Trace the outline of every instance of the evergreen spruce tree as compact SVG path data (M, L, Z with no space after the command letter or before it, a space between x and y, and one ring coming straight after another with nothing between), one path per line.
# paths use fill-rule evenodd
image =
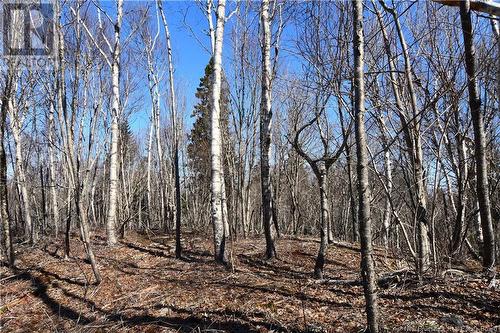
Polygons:
M211 58L205 69L204 76L200 79L200 83L195 96L199 101L195 106L191 116L196 118L189 136L189 143L187 149L189 166L196 181L195 187L202 199L208 205L210 201L210 139L211 135L210 130L210 116L211 108L210 101L213 72L213 61ZM229 138L229 89L226 81L223 80L220 106L221 108L223 139ZM227 175L227 162L224 158L224 171ZM228 146L224 144L224 149ZM224 152L225 156L228 153Z

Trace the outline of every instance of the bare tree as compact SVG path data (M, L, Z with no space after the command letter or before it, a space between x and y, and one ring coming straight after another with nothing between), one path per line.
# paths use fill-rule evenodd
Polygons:
M50 202L50 204L54 228L54 233L58 238L59 232L59 209L56 179L56 146L56 134L54 113L57 106L57 72L57 68L55 65L54 70L54 84L49 89L52 91L49 91L50 101L48 119L48 133L47 138L48 142L49 174ZM56 13L59 13L59 5L57 2L56 7ZM56 22L56 30L59 28Z
M333 152L331 152L331 141L327 134L321 126L320 117L324 113L328 97L320 106L318 97L315 97L316 103L314 107L315 115L311 120L295 131L295 136L291 143L299 155L309 164L318 183L319 189L321 211L320 222L321 220L320 233L320 246L316 260L314 271L314 276L319 279L323 279L323 273L328 245L328 234L330 217L327 189L327 182L328 172L332 165L335 163L342 153L347 141L344 140L342 144ZM320 157L315 157L306 151L300 137L303 132L315 123L320 136L322 149L322 153Z
M486 141L483 116L481 109L481 100L478 93L476 72L475 55L475 48L473 42L473 35L471 19L471 4L470 0L460 1L460 13L463 35L464 44L465 66L468 80L467 84L469 96L469 105L472 117L474 136L475 162L476 164L476 188L483 232L483 248L482 252L483 258L483 267L488 268L493 267L495 263L495 243L491 212L491 208L489 195L488 178L486 156Z
M175 214L176 228L176 257L180 259L182 254L181 233L181 215L182 211L181 206L180 173L179 166L179 130L177 122L178 117L177 112L174 79L173 74L174 70L169 29L167 23L165 14L162 7L162 1L158 0L157 3L161 15L165 33L167 48L169 75L169 89L172 128L173 134L173 165L175 188L175 202L176 210Z
M410 102L411 115L406 114L402 99L398 88L396 74L396 67L393 60L390 46L384 27L377 10L376 11L384 38L385 48L390 68L391 82L396 103L397 113L401 121L407 146L409 158L411 163L413 180L415 187L415 192L416 202L415 215L417 223L418 253L418 258L417 265L419 273L422 274L429 268L430 262L430 254L429 227L427 209L427 195L425 183L423 160L423 153L421 131L420 115L417 104L417 99L414 84L414 78L407 43L401 27L398 14L395 9L387 6L383 0L378 0L384 9L392 16L402 50L406 83Z
M213 82L211 100L212 111L211 116L211 172L212 176L211 185L211 217L213 226L214 238L215 258L218 263L228 264L227 255L225 249L229 230L227 219L227 204L225 200L225 192L224 175L222 163L222 143L220 113L220 104L222 77L222 53L224 30L225 21L226 19L225 12L226 0L219 0L217 7L217 20L215 34L215 39L213 57ZM207 14L211 17L211 13Z
M17 74L15 79L13 77L12 88L12 93L8 99L6 99L7 107L7 111L11 122L9 122L12 135L15 145L15 173L18 187L23 208L23 216L25 224L25 235L32 245L36 239L36 232L31 215L31 200L28 192L27 181L23 156L23 142L21 137L23 125L26 119L29 106L29 96L22 96L22 105L19 105L15 94L18 88L18 83L19 77ZM27 76L26 81L31 80Z
M277 256L275 247L274 234L272 228L272 200L273 202L270 175L270 169L269 162L271 154L271 135L272 113L271 107L272 103L271 96L271 89L272 75L270 50L271 46L271 26L269 14L269 0L263 0L261 12L262 38L262 83L260 125L260 152L262 203L262 211L264 230L266 242L266 257L270 259Z
M230 111L232 130L235 134L234 143L235 157L230 164L231 172L234 178L232 182L235 188L232 195L235 220L233 224L236 238L240 232L246 238L250 227L249 223L252 207L250 191L252 186L252 171L257 160L256 156L257 152L256 148L259 116L259 88L262 69L252 65L259 61L259 49L258 45L260 35L252 33L257 24L252 24L254 15L251 1L239 2L239 9L231 33L231 42L233 57L232 66L234 75L228 82L232 90L230 94L233 107Z
M115 245L117 241L116 236L117 209L118 171L119 166L118 164L119 158L118 154L119 128L119 120L121 115L120 96L120 53L121 49L120 42L120 35L123 13L123 0L116 0L116 9L117 14L114 26L114 43L111 58L108 62L111 62L112 90L112 111L111 134L110 167L110 173L109 180L110 184L109 191L109 202L107 219L106 224L108 241L108 245Z
M14 266L15 256L12 241L11 221L8 210L8 198L7 175L7 160L5 148L6 121L9 102L13 93L13 68L10 67L5 78L4 88L1 100L0 113L0 215L2 222L4 249L8 265Z
M367 319L369 330L372 333L376 333L379 331L378 320L378 313L376 287L376 277L372 255L371 218L370 202L371 196L369 182L367 144L365 122L364 62L363 9L362 0L355 0L353 4L353 27L354 81L354 102L355 124L357 163L357 173L358 179L357 184L359 200L359 230L361 246L361 273L363 280Z
M74 201L74 207L79 223L80 236L93 271L96 283L100 283L102 279L93 250L91 242L87 210L85 205L91 185L91 175L90 171L99 157L99 153L92 159L88 158L88 165L81 165L83 129L83 116L78 127L79 135L75 134L75 123L77 119L76 115L80 106L78 102L78 92L80 88L81 60L84 59L82 52L83 44L81 28L83 24L80 15L80 4L76 3L76 8L70 7L75 19L75 35L78 42L75 46L75 55L73 66L74 75L71 86L71 95L70 106L67 101L68 97L66 74L65 45L60 21L56 23L56 36L58 43L58 58L56 70L57 74L56 80L57 90L57 111L65 156L66 176L69 185L67 194L68 202L68 213L66 231L66 247L65 256L69 256L69 240L71 209L71 202ZM89 127L89 137L94 138L95 125ZM81 107L86 108L86 97ZM88 148L90 153L93 144L89 144ZM83 76L89 75L83 72Z

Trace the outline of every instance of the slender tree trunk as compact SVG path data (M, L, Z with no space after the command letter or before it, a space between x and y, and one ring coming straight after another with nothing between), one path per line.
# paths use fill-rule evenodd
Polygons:
M110 160L109 175L110 179L109 192L109 200L107 218L106 222L107 240L108 245L115 245L117 241L116 235L117 207L117 203L118 199L117 195L118 187L118 152L119 130L118 120L117 109L116 98L114 95L113 100L113 111L111 127L111 141ZM115 85L113 82L113 90L115 90Z
M391 209L390 197L392 190L392 162L387 137L385 131L385 121L383 116L378 117L380 125L384 154L385 175L386 179L386 185L388 193L385 199L385 205L383 215L382 227L383 227L382 234L384 247L387 250L389 246L389 239L391 219L392 214Z
M168 25L166 19L162 6L162 1L158 0L158 5L161 15L166 36L169 72L170 103L173 137L173 149L174 151L173 166L175 189L175 207L176 205L175 214L176 238L176 258L181 258L182 254L181 233L181 223L182 215L180 181L179 158L179 131L177 121L177 112L175 91L174 78L173 74L174 70L172 56L171 42Z
M79 218L80 232L81 236L84 246L86 252L94 274L96 280L96 284L99 284L102 280L101 276L98 269L97 264L93 250L91 244L90 236L87 217L86 210L81 199L78 189L75 193L75 204ZM76 183L79 183L78 179Z
M486 139L484 125L483 115L481 111L481 102L478 91L477 85L475 57L475 50L473 42L473 36L471 18L470 0L460 1L460 13L464 44L465 60L465 64L468 81L469 105L472 117L474 134L476 173L476 185L483 236L483 267L490 268L494 266L495 262L495 243L491 212L489 193L486 154Z
M65 242L64 259L68 261L70 254L70 234L72 215L72 196L71 167L73 162L70 157L73 147L72 136L70 132L70 127L67 110L66 87L66 78L65 74L66 68L64 59L65 49L64 39L61 29L61 17L60 2L56 0L55 5L57 20L56 24L57 52L58 60L55 64L56 78L56 84L57 112L63 147L64 147L64 154L65 166L64 173L68 186L66 194L66 216L64 230L65 228ZM79 34L79 28L77 27L77 34Z
M26 184L26 177L23 162L23 153L20 129L21 128L19 111L14 111L15 106L11 97L7 102L7 106L10 114L10 126L15 145L15 165L16 179L19 186L21 199L23 210L22 210L25 223L25 234L31 244L33 244L35 240L34 226L31 217L31 209L30 196L29 196ZM14 82L14 91L16 86Z
M372 255L371 219L370 204L370 193L368 169L367 142L365 124L364 67L364 48L363 25L363 7L362 0L354 0L353 24L354 28L353 36L354 50L354 86L355 90L354 101L356 143L359 204L359 230L361 245L361 272L363 280L368 328L371 333L376 333L379 331L376 286L376 277Z
M415 161L415 166L414 170L417 181L417 223L419 251L418 250L419 264L419 271L420 275L424 274L430 266L430 257L431 253L429 235L429 225L427 215L427 198L424 180L423 161L423 154L419 137L416 142L417 152L417 157Z
M152 196L151 189L152 191L151 180L152 156L153 141L154 121L154 108L152 105L151 111L150 126L148 138L148 146L147 151L148 149L147 162L147 181L146 179L147 185L146 191L147 193L147 229L151 228L152 216L153 216L152 207Z
M211 208L211 218L213 226L215 258L217 262L227 264L227 255L225 250L228 235L226 233L226 221L227 217L225 204L224 175L222 163L222 147L220 105L222 73L222 53L225 17L225 0L219 0L217 8L217 19L215 35L215 41L213 57L214 61L213 74L213 82L211 100L212 111L211 114Z
M465 144L463 136L461 133L457 133L458 140L457 141L457 148L459 156L458 159L458 165L457 186L458 190L457 197L458 195L455 226L453 232L451 254L453 255L458 254L465 235L464 234L466 226L466 209L467 197L466 184L468 176L467 163L467 157Z
M116 235L117 211L117 206L118 198L117 193L119 185L118 179L119 163L119 135L120 137L119 120L121 115L120 96L120 35L123 11L123 0L116 0L117 18L114 26L115 42L112 57L111 71L112 79L112 111L111 134L110 166L109 187L109 204L106 225L108 245L115 245L117 241Z
M345 148L346 161L347 167L348 176L349 198L350 213L352 228L352 241L357 242L359 237L358 226L358 221L357 210L358 208L356 204L354 190L353 182L352 162L351 149L348 143ZM341 125L343 140L348 142L349 136L344 121L342 107L342 105L339 101L338 105L339 109L339 117Z
M40 162L39 161L40 184L41 196L41 200L42 218L41 231L39 231L43 234L45 232L45 228L47 224L47 204L45 187L46 185L44 177L43 168Z
M318 167L319 173L315 174L318 181L320 197L321 219L320 224L320 246L316 260L314 271L314 276L318 279L322 279L324 274L323 273L324 265L326 256L326 252L328 247L328 235L329 213L329 207L328 198L326 190L327 170L323 164Z
M419 251L418 250L419 265L418 270L421 275L429 268L430 262L430 243L428 233L429 225L427 215L427 192L425 187L423 159L423 152L420 131L420 124L417 115L417 104L413 81L413 77L410 62L407 45L396 13L392 12L403 52L407 84L410 96L410 100L413 113L414 123L411 127L411 131L413 135L414 149L410 152L414 155L412 156L413 164L413 170L417 193L417 204L416 211Z
M8 210L8 199L7 176L7 164L6 153L4 144L5 140L7 110L8 104L7 100L10 99L11 91L11 75L9 75L5 83L4 94L2 100L0 118L0 217L2 222L4 249L8 265L12 267L14 264L15 258L12 239L11 221Z
M266 258L269 259L276 257L276 252L274 236L272 228L272 193L269 161L271 154L271 131L272 117L271 84L272 78L270 53L271 35L271 31L269 13L269 0L262 0L261 21L263 34L262 39L262 85L260 122L260 154L262 202L262 209L263 223L266 242Z
M496 95L498 99L500 95L500 43L498 43L500 39L500 26L499 17L497 16L491 16L490 21L492 28L493 33L497 41L497 70L497 78ZM487 0L490 1L492 0Z
M65 243L64 252L64 259L68 261L70 254L70 231L71 227L72 211L72 207L71 192L68 188L67 199L66 221L65 226L65 234L64 245Z
M51 210L54 228L54 232L57 238L59 232L59 209L57 192L56 187L56 172L55 153L54 149L55 143L55 135L54 112L54 104L51 103L49 113L48 126L49 124L48 135L49 175L50 200L51 206Z
M475 200L475 209L477 212L474 217L473 221L475 232L475 238L477 243L480 250L481 255L483 251L483 243L484 241L482 227L481 219L480 208L478 200Z
M97 283L101 283L101 277L98 270L91 244L86 211L83 205L82 199L86 190L85 182L82 184L80 176L80 164L75 155L74 146L74 113L78 112L77 95L73 94L72 106L71 108L73 113L70 120L67 108L66 84L64 60L64 41L62 32L60 28L60 16L57 24L58 52L59 62L57 80L58 112L65 149L67 172L67 177L69 186L68 191L68 213L66 229L65 246L65 257L69 257L69 245L71 213L71 202L74 200L76 212L79 220L80 234ZM77 8L76 33L76 41L81 39L79 10ZM75 64L74 68L76 77L80 74L79 65L79 55L75 59ZM79 81L75 78L74 85L74 91L78 91L79 87ZM78 55L80 50L80 46L77 42L77 49L76 54Z
M175 133L174 144L174 167L175 195L175 205L176 209L175 213L176 237L176 258L182 258L181 228L182 216L181 195L180 180L179 155L179 149L178 132L177 125L174 120L173 125L173 129ZM175 113L173 117L178 117Z
M159 186L161 202L159 213L159 219L163 225L166 232L170 232L170 198L168 188L170 183L168 170L166 169L163 151L163 147L161 142L160 107L160 96L159 87L160 83L158 77L151 72L153 80L152 94L154 94L154 105L155 103L154 111L155 133L156 148L158 157L159 175ZM154 69L151 66L151 71Z
M414 183L416 190L416 215L418 247L418 251L417 270L421 276L429 267L430 263L430 253L429 226L427 214L427 195L424 178L423 153L416 97L410 60L406 41L399 21L399 17L395 10L387 7L383 1L379 0L384 9L392 15L402 50L405 68L405 73L412 114L412 121L408 122L396 83L397 81L395 74L395 65L391 56L390 46L381 17L377 10L376 12L383 34L385 47L390 69L391 83L395 97L398 114L400 118L408 148L408 153L411 163Z

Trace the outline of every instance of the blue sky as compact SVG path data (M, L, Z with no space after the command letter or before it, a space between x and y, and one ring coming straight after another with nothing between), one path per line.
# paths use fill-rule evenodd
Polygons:
M193 1L164 1L164 7L170 31L174 66L174 81L179 92L179 98L186 98L186 105L184 117L185 128L189 129L193 121L190 115L196 102L195 93L210 57L208 50L210 46L210 40L207 34L208 24L206 17L197 4ZM131 129L141 137L147 131L151 104L148 91L144 83L144 100L143 107L131 116L129 120ZM223 65L229 61L231 49L224 44L223 57ZM225 44L229 43L229 36L231 24L231 20L226 24L225 39ZM165 98L161 100L163 114L169 113L165 108ZM229 2L227 12L232 7ZM164 39L163 29L160 38ZM127 11L127 0L124 7ZM166 79L164 84L169 83ZM165 56L165 64L167 60Z

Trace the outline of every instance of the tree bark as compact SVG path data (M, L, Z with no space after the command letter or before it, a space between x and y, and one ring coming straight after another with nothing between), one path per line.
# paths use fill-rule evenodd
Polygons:
M112 111L111 134L110 166L109 187L109 204L106 224L107 238L108 245L115 245L117 241L116 235L117 209L118 198L117 193L119 184L118 180L119 162L119 148L118 146L120 133L119 124L119 120L121 115L120 96L120 34L123 12L123 0L117 0L116 4L117 14L117 18L114 27L115 42L112 57L111 71L112 79Z
M321 218L320 225L320 246L316 260L314 271L315 278L319 279L323 279L323 272L326 255L326 253L328 246L328 235L329 213L329 207L328 198L326 190L326 183L328 171L323 163L317 167L318 171L316 174L316 177L318 181L320 197Z
M30 196L29 196L26 184L26 177L23 162L23 153L21 136L22 120L23 117L18 110L14 110L18 107L15 104L14 97L12 95L7 101L7 107L10 118L10 126L15 145L15 171L22 204L22 209L25 225L25 234L31 244L33 244L36 237L33 223L31 217L31 209ZM12 88L15 92L17 84L14 80Z
M86 211L83 205L83 199L88 189L85 185L85 181L81 182L79 159L75 156L74 131L74 116L69 117L67 106L66 85L64 54L64 38L58 21L59 28L57 37L59 46L58 51L58 63L60 64L57 68L58 73L57 78L58 113L60 121L65 150L68 182L69 186L68 191L68 217L67 221L65 245L66 245L65 257L69 257L69 239L71 215L71 200L73 196L76 212L79 220L80 236L92 268L97 284L102 280L100 275L92 248ZM77 50L74 64L75 77L80 74L79 58L80 44L76 43ZM76 23L76 40L81 40L79 8L75 14L77 18ZM73 93L71 109L74 114L78 111L77 94ZM75 78L73 82L73 87L74 91L78 91L79 87L79 80Z
M228 235L226 234L227 214L226 203L224 199L225 194L224 185L224 175L222 161L221 113L220 107L222 72L222 53L225 17L226 0L219 0L217 10L217 18L214 49L213 57L214 61L213 74L213 82L211 98L211 104L212 108L211 117L211 218L213 226L214 240L214 253L216 261L223 264L227 264L227 255L225 250Z
M411 66L407 45L399 20L399 16L393 8L388 8L382 0L379 0L384 9L392 15L401 46L404 61L405 73L412 114L412 119L409 123L405 113L396 83L395 70L395 66L391 57L390 47L383 23L377 10L377 16L381 26L390 69L391 81L399 116L402 124L408 149L408 153L412 168L413 179L416 190L416 201L415 214L417 225L418 253L417 268L420 275L424 274L430 266L430 254L429 225L427 215L427 193L424 178L423 153L417 103Z
M55 99L50 106L48 122L49 127L48 132L48 140L49 174L50 200L52 217L54 228L54 232L57 238L58 237L59 231L59 209L57 192L56 187L56 172L55 153L54 149L55 143L55 132L54 115L54 111Z
M364 48L363 25L363 7L362 0L355 0L353 5L354 9L353 18L353 24L354 30L353 34L354 54L354 86L355 90L354 101L357 165L359 205L359 230L361 246L361 272L363 281L368 328L371 333L376 333L379 331L378 322L378 315L376 285L376 277L372 255L371 217L370 204L370 193L368 169L367 142L365 125L364 66Z
M473 0L469 2L469 8L476 11L489 14L491 15L500 16L500 5L494 2L486 1L488 2L483 1ZM434 1L444 5L457 7L461 6L464 0L434 0Z
M358 222L357 211L358 207L355 200L355 196L353 182L352 160L351 149L348 143L345 149L346 161L348 176L349 200L349 211L351 219L352 235L352 241L357 242L359 238ZM346 124L344 122L342 107L342 103L339 101L338 105L339 109L339 120L340 120L343 139L345 141L349 141L349 136L347 132Z
M388 144L388 139L386 133L385 120L382 114L380 109L376 111L381 113L377 118L379 123L384 154L384 166L386 182L387 194L385 200L385 205L383 214L382 229L382 233L383 243L386 250L388 249L389 245L389 238L391 219L392 212L391 211L391 206L390 197L392 190L392 163L390 151L390 148Z
M455 224L452 237L451 256L458 254L465 235L464 235L466 227L466 215L467 193L466 185L468 177L467 156L465 143L463 134L459 132L458 109L455 112L457 131L456 136L458 157L457 184L457 207Z
M165 32L167 47L169 74L170 102L173 139L173 149L174 151L173 166L175 189L175 204L176 208L175 213L176 239L176 258L180 259L182 255L181 232L181 221L182 215L180 181L179 158L179 131L177 121L177 111L175 93L174 78L173 74L174 70L172 57L172 53L170 35L168 26L162 6L162 1L158 0L158 5L161 15Z
M474 133L474 143L476 170L476 188L478 199L480 216L483 233L483 268L490 268L494 266L495 262L495 243L491 212L489 193L486 154L486 139L484 125L483 115L481 111L481 102L478 91L477 85L475 57L475 48L473 42L473 37L471 15L470 0L460 1L460 13L464 44L465 61L465 65L468 81L469 105L471 113Z
M4 140L6 129L6 124L8 101L12 93L11 85L12 78L9 72L6 81L2 100L0 118L0 217L2 222L4 249L7 262L10 267L14 266L15 256L12 241L11 222L8 210L8 199L7 176L7 164L6 153L4 144L5 140Z
M148 137L148 141L147 152L148 150L147 159L146 189L147 201L147 221L146 226L148 229L151 228L152 217L153 215L152 204L152 200L151 171L152 165L153 133L155 125L154 122L154 105L152 105L151 110L150 121L150 125Z
M269 163L271 154L271 132L272 116L271 85L272 77L270 53L271 35L271 30L269 14L269 0L262 0L261 21L263 34L262 39L262 85L260 123L260 155L262 203L262 213L264 230L266 242L266 258L269 259L276 257L276 252L272 220L273 216L272 211L272 195L270 171L270 167Z

